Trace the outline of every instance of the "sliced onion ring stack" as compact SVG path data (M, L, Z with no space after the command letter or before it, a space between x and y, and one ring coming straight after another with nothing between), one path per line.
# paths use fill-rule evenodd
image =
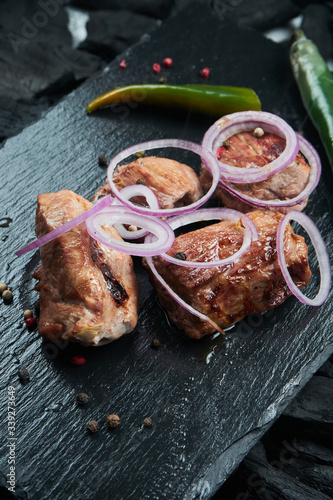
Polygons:
M148 204L152 209L159 209L159 203L157 198L153 192L150 188L144 185L140 184L141 185L131 185L126 187L122 189L122 195L128 200L134 197L138 196L145 197ZM143 237L148 234L149 230L140 229L133 231L128 230L123 224L114 224L114 226L118 232L120 236L124 239L131 240L137 239ZM113 205L123 205L117 198L113 198Z
M218 162L220 170L220 177L222 181L237 182L258 182L269 178L281 171L293 161L297 155L299 148L299 143L298 138L295 132L284 120L277 116L267 112L253 111L245 111L227 115L219 119L209 128L204 137L202 142L202 146L213 153L215 159L217 150L225 140L240 132L248 131L252 131L258 126L262 127L264 131L283 137L286 141L286 147L279 157L263 167L251 168L243 169L245 168L234 167L220 161Z
M174 233L169 225L165 222L157 218L150 217L140 214L135 213L124 206L113 205L104 209L86 221L86 225L88 232L92 238L96 239L100 243L106 246L124 253L139 256L150 256L159 254L169 250L173 243L175 238ZM134 224L142 228L147 230L151 233L156 236L156 240L149 243L131 243L113 238L102 227L116 224Z
M303 303L308 305L317 306L322 305L327 298L331 287L331 272L329 259L324 241L323 240L318 229L311 219L304 214L297 211L291 211L282 219L278 227L277 234L277 250L280 267L287 284L292 293ZM321 281L319 291L315 298L311 299L305 296L294 283L289 273L285 259L284 248L284 235L287 224L291 220L297 221L304 229L308 234L311 240L315 250L319 264Z
M220 186L244 202L254 206L265 207L286 207L295 205L306 199L314 190L318 184L321 173L321 162L318 154L312 145L303 137L299 134L299 150L306 158L311 168L309 180L303 191L295 197L287 200L262 200L248 195L221 181L219 183Z
M168 223L173 230L191 223L215 219L220 220L224 219L233 221L237 224L241 220L245 228L243 242L241 248L232 255L224 259L205 262L201 262L181 260L164 253L160 256L167 261L178 265L187 267L204 268L215 267L223 265L227 265L237 260L249 247L252 241L258 239L258 234L256 226L250 218L244 214L235 210L220 208L213 208L211 209L198 209L193 213L180 216L169 219Z
M220 176L218 162L211 152L198 144L187 141L175 139L163 139L154 141L144 142L126 149L115 156L111 161L108 168L107 176L111 190L116 198L124 205L136 212L142 214L161 217L177 215L190 212L202 205L211 197L217 186ZM211 173L213 178L211 187L205 195L195 202L189 205L178 208L168 209L156 209L139 206L132 203L122 195L123 190L119 191L113 181L113 174L118 164L126 158L139 151L156 149L172 147L189 150L199 155L207 170Z

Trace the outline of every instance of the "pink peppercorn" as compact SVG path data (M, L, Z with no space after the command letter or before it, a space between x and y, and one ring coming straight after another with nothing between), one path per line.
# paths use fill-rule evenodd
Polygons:
M25 319L25 323L28 328L32 328L35 327L37 322L36 318L32 317L29 317Z
M74 356L71 360L71 363L75 366L79 366L83 365L86 361L86 360L83 356L79 355L76 355L78 356Z
M123 69L127 68L126 67L126 62L124 58L119 64L119 67Z
M164 67L169 68L172 66L173 62L172 58L168 57L163 59L163 63Z
M152 68L155 73L159 73L161 71L161 67L160 64L156 63L155 62L152 66Z
M208 78L210 74L210 69L207 67L203 68L200 72L200 76L205 79L209 79Z
M219 149L218 147L217 153L216 151L217 157L219 160L222 157L223 153L224 152L226 148L224 147L220 147Z

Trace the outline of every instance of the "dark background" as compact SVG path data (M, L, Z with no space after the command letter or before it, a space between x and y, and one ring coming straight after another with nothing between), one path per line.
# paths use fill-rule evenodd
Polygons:
M135 43L145 34L157 29L169 17L175 15L190 4L190 0L103 0L98 2L93 0L5 1L0 0L0 144L43 115L51 107L95 72L100 70L116 56ZM333 362L332 357L317 373L217 493L213 499L245 500L250 499L314 499L333 498L332 408L333 382ZM333 2L313 2L300 0L256 0L215 0L207 3L216 16L228 17L239 26L257 30L275 39L288 50L288 41L294 26L301 26L309 37L315 41L327 62L333 61L332 46L332 32ZM86 38L80 41L73 26L84 17L88 20L86 26Z

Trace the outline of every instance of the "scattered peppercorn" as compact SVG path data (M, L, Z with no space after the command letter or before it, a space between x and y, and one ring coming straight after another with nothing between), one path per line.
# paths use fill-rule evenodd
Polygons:
M6 289L7 291L7 285L4 283L0 283L0 291L1 295Z
M120 419L118 415L114 414L110 414L106 419L107 426L110 428L114 428L118 426L120 422Z
M164 84L168 83L167 82L167 78L163 76L162 75L159 79L159 83Z
M106 157L107 156L101 155L98 157L98 161L100 166L104 166L108 164L108 161Z
M32 317L29 317L25 319L25 323L27 327L32 329L33 328L36 326L37 322L36 318Z
M156 63L155 62L152 66L152 68L155 74L156 73L160 73L161 69L161 68L160 64Z
M121 69L125 69L127 65L126 66L126 62L124 58L119 64L119 66Z
M185 261L186 259L187 258L185 253L181 252L178 252L174 255L174 259L175 258L179 260Z
M25 367L21 366L20 366L18 370L18 373L19 377L23 384L26 384L29 380L30 378L28 370Z
M156 348L160 346L160 342L159 339L155 338L154 338L151 343L151 346L154 348Z
M210 69L207 67L203 68L200 72L200 76L205 79L209 79L208 78L210 74Z
M144 179L138 179L136 182L136 184L142 185L146 185L146 180Z
M83 392L78 394L77 394L76 398L77 402L79 405L83 405L87 403L89 400L89 395Z
M223 145L225 148L229 148L230 147L230 143L229 140L225 140L223 143Z
M3 291L2 296L3 300L6 301L10 301L13 297L13 295L11 291L7 289Z
M257 127L256 129L255 127L254 134L257 137L262 137L264 135L264 131L261 127Z
M167 57L163 59L163 63L164 67L169 68L172 66L173 62L172 58L168 57Z
M152 419L150 417L146 417L143 421L143 425L146 427L150 427L152 424Z
M223 146L219 148L218 147L216 154L218 159L220 159L222 157L223 153L224 152L226 148Z
M88 430L92 433L96 433L98 429L98 423L94 420L90 420L87 424L86 426Z
M23 315L25 319L29 318L33 316L33 314L31 310L28 309L24 311Z
M83 365L86 361L86 360L83 356L79 355L76 355L78 356L74 356L71 360L71 363L75 366L79 366Z
M137 226L131 225L128 226L128 231L134 232L138 230Z

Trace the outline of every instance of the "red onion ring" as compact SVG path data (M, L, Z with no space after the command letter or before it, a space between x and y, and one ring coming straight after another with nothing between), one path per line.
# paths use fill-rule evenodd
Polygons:
M295 159L299 149L298 138L295 132L286 122L276 115L267 112L255 111L245 111L231 114L223 117L216 121L208 130L204 136L202 146L212 152L215 158L218 147L226 140L239 132L253 130L260 125L266 132L270 132L282 137L286 140L286 147L279 157L263 167L251 168L243 169L245 168L234 167L219 161L220 173L220 178L225 181L234 182L256 182L268 179L268 178L281 171Z
M159 219L136 213L123 206L113 205L106 208L92 217L85 221L89 235L105 246L119 251L123 253L139 256L150 256L165 252L172 246L175 238L174 234L170 226L165 222ZM113 225L116 223L127 224L134 224L146 229L158 238L150 243L131 243L116 239L111 237L107 232L103 230L102 226Z
M122 195L128 200L135 196L140 196L145 197L148 204L152 209L159 209L159 203L157 198L153 191L148 187L144 185L132 185L126 187L122 189ZM123 224L115 224L114 226L118 232L123 239L132 240L140 238L146 236L149 232L148 230L140 229L134 231L130 231L125 228ZM113 206L123 204L117 198L113 198Z
M314 190L318 184L321 174L321 164L319 155L315 149L305 138L298 134L299 142L299 150L304 155L311 167L309 180L303 191L295 197L287 200L263 200L250 196L239 191L221 181L219 183L220 186L244 202L254 206L267 207L286 207L295 205L301 202L309 196Z
M280 267L286 282L289 288L296 297L303 303L308 305L317 306L322 305L327 298L331 287L331 272L329 259L325 244L318 229L311 219L303 213L296 211L291 211L282 219L278 227L276 240L278 256ZM294 283L289 273L286 262L284 252L284 235L287 224L291 220L295 220L301 225L308 234L314 247L318 260L321 278L319 291L315 298L311 299L305 296L297 287Z
M130 208L135 212L142 214L157 216L168 216L177 215L189 212L204 204L212 195L216 188L220 177L219 169L217 160L213 154L198 144L188 141L173 139L162 139L160 140L150 141L138 144L124 150L116 155L111 161L108 167L107 176L111 190L115 197L125 205ZM207 193L198 200L190 205L178 208L168 209L154 209L138 206L125 199L122 195L122 190L119 192L113 181L113 173L119 163L129 156L139 151L157 149L167 147L173 147L192 151L200 156L207 170L211 173L213 178L211 186Z
M156 269L155 265L154 265L152 257L146 257L146 261L151 271L157 280L167 291L174 300L186 310L195 316L208 323L217 331L222 334L225 332L212 320L206 315L198 311L184 301L179 295L175 293L172 289L165 281ZM152 235L148 235L145 239L149 241Z
M42 246L65 233L85 221L90 217L97 213L112 203L112 198L110 194L104 197L93 206L82 214L67 222L58 228L51 231L45 235L33 241L27 245L18 250L18 251L14 253L18 256L20 256L28 252L38 248Z
M174 230L187 224L200 221L217 219L221 220L224 219L233 221L237 224L241 218L245 228L245 231L241 248L232 255L224 259L206 262L201 262L181 260L164 253L160 255L165 260L174 264L187 267L204 268L214 267L231 264L238 259L241 255L247 251L251 244L252 240L258 240L258 234L256 226L250 218L244 214L235 210L223 208L217 208L215 209L199 209L192 213L176 217L168 220L168 223L171 227Z

